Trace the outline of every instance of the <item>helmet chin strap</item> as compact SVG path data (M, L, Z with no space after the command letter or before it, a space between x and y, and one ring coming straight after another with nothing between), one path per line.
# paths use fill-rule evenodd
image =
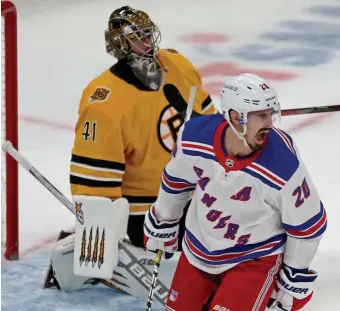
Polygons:
M234 132L238 137L240 139L241 139L244 145L252 150L251 146L248 143L245 137L247 130L247 112L238 112L244 117L242 117L239 119L241 126L242 124L243 130L241 133L237 131L235 127L230 120L230 122L228 122L230 126Z
M229 124L232 129L238 137L239 138L241 139L245 146L251 149L252 150L251 146L248 143L245 137L247 129L247 124L245 120L243 125L242 123L243 128L243 132L242 133L238 132L234 126L231 122Z

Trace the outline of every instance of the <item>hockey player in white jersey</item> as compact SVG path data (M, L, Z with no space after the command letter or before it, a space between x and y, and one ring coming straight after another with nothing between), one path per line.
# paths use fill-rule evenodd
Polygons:
M221 107L223 114L198 117L187 122L183 125L171 160L164 170L158 198L145 217L144 229L146 246L150 251L164 250L166 259L172 256L177 247L178 224L185 204L192 197L186 220L186 232L183 242L183 250L172 283L165 309L169 311L196 311L209 310L252 311L265 310L267 306L279 310L293 311L301 309L311 298L313 293L313 284L318 274L309 268L327 224L325 211L316 189L300 157L295 144L288 134L273 126L273 119L280 116L280 107L276 92L264 79L252 74L243 74L224 81L221 92Z

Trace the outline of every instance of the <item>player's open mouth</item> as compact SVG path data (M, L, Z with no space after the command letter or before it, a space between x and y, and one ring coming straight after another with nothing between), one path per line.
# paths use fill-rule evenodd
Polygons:
M268 133L268 131L264 131L259 133L256 135L256 142L257 144L261 144L264 143L266 137Z

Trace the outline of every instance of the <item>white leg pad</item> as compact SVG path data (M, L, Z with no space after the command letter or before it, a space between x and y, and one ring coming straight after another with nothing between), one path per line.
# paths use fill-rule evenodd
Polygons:
M73 269L75 275L82 276L106 279L110 279L114 270L118 264L118 242L126 236L129 213L129 205L127 199L121 198L111 202L110 198L87 196L72 196L76 211L76 220L75 241Z
M61 240L57 241L52 251L51 258L53 271L56 278L60 286L61 290L66 291L70 291L82 289L87 288L93 286L85 282L90 278L79 276L75 276L73 272L74 244L74 234L72 234Z

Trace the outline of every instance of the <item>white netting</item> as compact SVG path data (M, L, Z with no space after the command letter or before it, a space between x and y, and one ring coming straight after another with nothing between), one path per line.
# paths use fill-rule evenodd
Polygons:
M1 33L1 85L2 89L1 94L1 147L6 139L6 126L5 128L6 121L5 88L5 58L4 54L5 50L4 33L5 22L4 24L4 17L2 17ZM3 256L6 244L6 165L5 156L3 152L1 152L1 205L2 209L1 216L2 221L1 222L2 227L1 238L1 252Z

